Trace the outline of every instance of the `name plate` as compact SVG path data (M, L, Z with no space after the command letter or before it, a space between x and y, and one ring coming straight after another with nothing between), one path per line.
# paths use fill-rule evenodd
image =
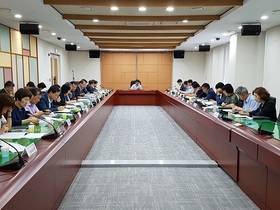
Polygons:
M37 149L34 143L31 144L25 148L25 150L28 156L29 157L36 153L37 151Z
M81 113L79 111L77 114L79 118L81 117Z
M213 116L217 118L219 117L219 113L215 112L214 114L213 112Z
M198 104L196 103L193 104L194 107L198 107Z
M69 125L70 127L71 123L70 119L68 119L65 121L68 127Z
M86 107L85 110L87 113L89 111L88 107Z

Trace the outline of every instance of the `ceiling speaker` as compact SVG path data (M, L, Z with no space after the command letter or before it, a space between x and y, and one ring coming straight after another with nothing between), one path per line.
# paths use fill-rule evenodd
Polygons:
M185 51L181 50L175 50L174 52L173 50L173 55L176 60L176 58L179 59L183 59L184 57Z
M100 58L100 50L90 50L89 53L89 58Z
M65 44L65 50L68 51L76 51L77 49L77 45Z
M261 26L260 24L256 25L249 25L243 24L242 27L241 32L241 36L258 36L261 32Z
M199 51L210 51L210 45L199 45Z
M37 23L20 23L19 27L21 34L30 34L39 35L39 24Z

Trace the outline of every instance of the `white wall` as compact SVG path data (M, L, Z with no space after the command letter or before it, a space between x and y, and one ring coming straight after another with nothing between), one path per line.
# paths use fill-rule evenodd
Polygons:
M268 89L271 95L277 98L277 109L279 112L280 108L280 94L279 89L280 67L280 26L273 28L267 30L266 34L266 38L264 66L263 82L263 86Z
M257 86L262 86L263 80L264 62L264 58L265 32L262 32L260 36L254 36L256 37L248 36L241 36L238 34L237 42L236 59L235 76L233 84L235 88L241 85L246 86L250 92L254 90Z
M202 52L185 52L185 58L183 59L173 59L173 64L172 81L172 85L173 87L178 84L176 83L177 79L181 79L184 81L189 79L193 79L201 84L205 81L205 55L208 53Z
M44 82L47 86L48 88L51 84L51 69L50 54L53 53L58 55L59 57L59 69L60 67L59 79L58 84L63 84L68 81L71 81L71 70L69 70L68 65L68 53L62 48L42 40L38 39L38 58L39 78L39 82Z
M90 80L93 79L97 80L101 86L101 73L100 58L89 58L89 52L87 51L72 51L74 52L69 52L69 68L70 70L74 70L75 76L75 80L78 81L82 79Z

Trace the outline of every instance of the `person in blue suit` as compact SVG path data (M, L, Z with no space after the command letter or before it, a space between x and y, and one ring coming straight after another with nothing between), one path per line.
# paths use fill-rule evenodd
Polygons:
M52 85L48 90L47 92L42 94L41 97L40 101L37 104L38 109L42 111L48 111L46 110L57 111L62 111L64 108L64 106L55 105L54 102L55 101L56 101L60 94L60 88L56 85Z

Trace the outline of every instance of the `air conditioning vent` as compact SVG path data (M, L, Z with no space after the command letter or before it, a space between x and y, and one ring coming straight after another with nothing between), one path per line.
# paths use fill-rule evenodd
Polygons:
M151 26L155 23L151 22L126 22L126 25L129 26Z

